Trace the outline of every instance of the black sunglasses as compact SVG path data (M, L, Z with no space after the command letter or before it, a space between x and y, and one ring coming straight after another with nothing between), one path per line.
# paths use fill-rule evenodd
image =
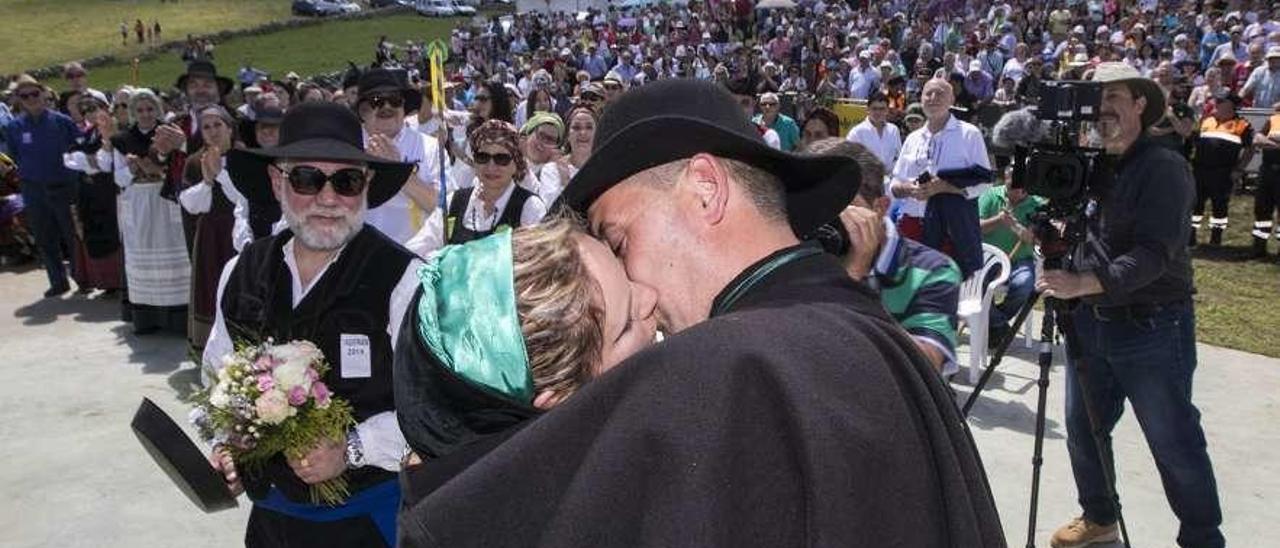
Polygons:
M401 108L404 104L404 98L400 95L384 95L380 96L369 97L368 102L373 109L380 109L385 105L394 108Z
M503 153L492 154L483 152L477 152L472 156L476 165L482 165L487 164L491 161L498 166L504 167L510 165L514 158L511 154Z
M15 94L20 98L25 99L29 99L36 98L41 96L41 92L35 91L37 92L23 92Z
M486 95L478 95L473 98L477 102L487 102L490 100L490 96Z
M358 196L365 189L367 182L366 170L356 168L347 168L339 170L330 175L325 174L321 169L310 166L295 166L287 171L287 176L291 186L297 194L310 196L320 193L326 182L331 183L334 191L341 196L350 197Z

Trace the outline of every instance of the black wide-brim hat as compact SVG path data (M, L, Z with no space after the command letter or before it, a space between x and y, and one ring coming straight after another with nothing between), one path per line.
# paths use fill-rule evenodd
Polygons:
M400 69L394 70L382 68L374 68L361 73L358 82L358 96L357 105L374 94L389 93L400 93L404 99L404 113L410 113L420 110L423 100L422 93L411 86L409 82L407 71Z
M204 454L169 416L149 399L144 398L131 422L131 427L140 442L154 460L182 492L198 507L208 514L238 506L235 496L229 490L221 473L214 470Z
M268 170L273 162L280 159L299 161L311 160L365 164L375 173L368 187L367 200L368 208L373 209L389 200L398 193L416 167L413 163L391 162L364 152L362 128L358 117L347 107L335 103L307 102L288 110L281 124L278 147L256 149L234 149L227 154L227 168L231 179L237 190L252 203L271 202L275 199Z
M776 175L784 187L788 220L796 236L808 236L822 225L834 220L856 195L860 180L860 169L855 160L842 157L793 154L773 149L764 142L759 132L727 90L715 84L692 79L665 79L627 92L610 105L599 120L590 158L565 188L556 207L565 207L584 215L594 201L619 182L639 172L701 153L740 161Z
M217 74L216 68L213 63L206 61L194 61L187 65L187 72L179 77L174 85L180 91L185 93L187 80L191 77L205 77L213 79L218 84L220 96L225 96L230 93L234 85L231 79Z

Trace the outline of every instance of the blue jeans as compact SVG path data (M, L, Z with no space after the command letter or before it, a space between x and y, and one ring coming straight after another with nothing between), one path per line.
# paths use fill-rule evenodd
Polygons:
M64 255L75 261L75 235L71 212L71 205L75 200L78 182L74 181L48 182L23 182L22 189L26 219L30 226L41 254L51 288L64 287L68 285L66 269L64 265Z
M1035 286L1035 258L1031 256L1020 260L1011 264L1011 272L1007 281L1007 292L1003 301L992 307L989 320L990 325L1009 327L1009 323L1016 315L1032 294Z
M1184 547L1221 547L1226 544L1219 528L1222 520L1216 483L1200 421L1200 413L1191 400L1193 374L1196 366L1195 317L1191 301L1164 304L1148 315L1096 314L1093 308L1081 305L1073 314L1079 341L1079 357L1068 365L1066 377L1066 416L1069 452L1081 506L1087 519L1103 525L1117 521L1115 510L1107 499L1105 477L1078 380L1085 379L1090 403L1096 417L1103 442L1110 449L1110 434L1123 412L1125 398L1129 400L1156 463L1167 499L1181 524L1177 542ZM1076 372L1079 361L1084 363L1085 371Z

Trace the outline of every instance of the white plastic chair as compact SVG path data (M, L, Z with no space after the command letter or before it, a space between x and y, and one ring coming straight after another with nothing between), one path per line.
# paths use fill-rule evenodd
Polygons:
M970 351L969 358L969 384L977 384L982 368L986 365L989 329L988 320L996 288L1004 284L1007 280L1011 270L1011 264L1007 255L999 247L983 243L984 266L961 284L957 314L959 322L968 327ZM997 270L992 278L992 269ZM990 282L985 281L991 276Z

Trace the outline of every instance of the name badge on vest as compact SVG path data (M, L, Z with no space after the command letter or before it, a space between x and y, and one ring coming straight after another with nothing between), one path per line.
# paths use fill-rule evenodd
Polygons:
M33 137L32 133L28 132L23 132L21 138L23 145L29 145L33 143Z
M342 378L371 378L371 345L368 336L357 334L341 334L340 339L340 365Z

